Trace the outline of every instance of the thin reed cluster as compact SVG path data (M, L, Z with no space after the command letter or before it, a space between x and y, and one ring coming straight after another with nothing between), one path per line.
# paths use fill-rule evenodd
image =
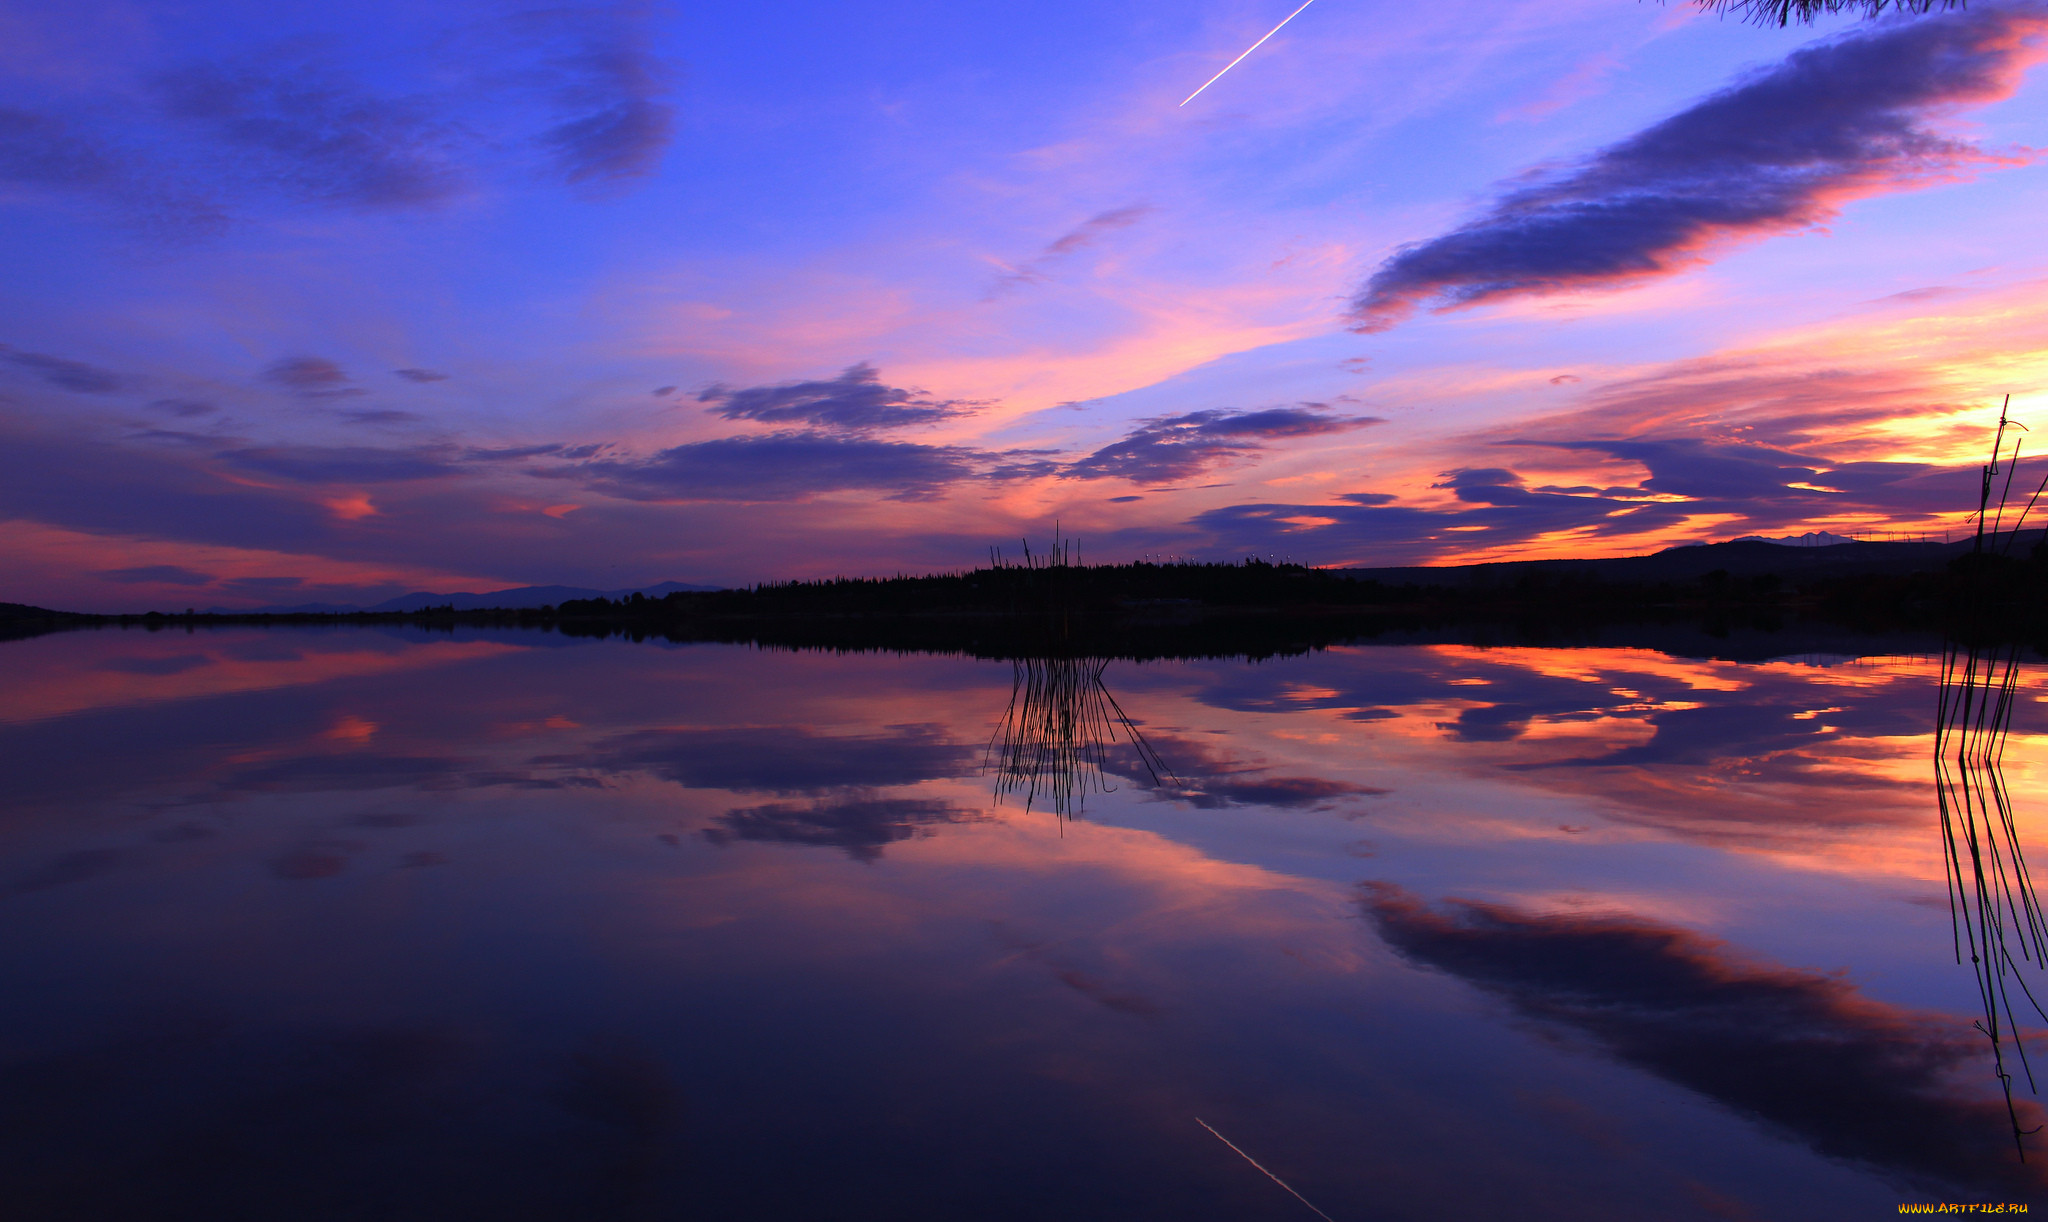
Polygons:
M2028 868L2001 764L2021 678L2020 644L1962 644L1952 637L1944 645L1935 724L1935 781L1957 962L1967 952L1977 983L1983 1017L1975 1024L1989 1041L2021 1160L2025 1158L2022 1128L2013 1101L2013 1077L2003 1061L2008 1035L2031 1092L2036 1089L2011 999L2014 985L2044 1024L2048 1016L2029 989L2020 962L2048 967L2048 924ZM2009 430L2026 428L2007 418L2008 396L2000 418L1990 461L1981 467L1974 556L1986 555L1986 539L1999 540L2020 451L2019 438L2007 456L2002 443ZM2017 517L1998 554L2008 550L2048 482L2046 477ZM1982 566L1966 574L1982 582Z
M1063 820L1081 811L1087 793L1112 791L1106 779L1119 731L1131 747L1154 785L1172 774L1101 681L1108 659L1047 657L1014 660L1012 696L986 753L985 766L995 773L995 796L998 801L1021 794L1026 811L1042 801Z
M1981 554L1985 549L1987 526L1992 540L1998 540L2012 489L2012 482L2018 466L2023 439L2017 436L2009 456L2003 452L2003 438L2012 430L2027 432L2026 426L2008 418L2010 395L2006 395L2002 406L1990 461L1980 469L1980 502L1975 517L1976 526L1975 551ZM2048 475L2044 477L2017 517L2010 533L2005 535L1998 554L2007 554L2017 539L2027 517L2048 487ZM1995 507L1992 502L1994 486L2000 490ZM2002 470L2005 477L2002 487L1997 480Z
M2048 966L2048 926L2027 863L2002 769L2002 758L2020 678L2019 646L1965 648L1952 643L1944 650L1936 723L1935 778L1957 961L1967 952L1976 979L1983 1017L1975 1024L1992 1045L1995 1072L2003 1089L2021 1159L2025 1157L2021 1126L2012 1100L2013 1078L2003 1059L2008 1036L2031 1091L2036 1088L2013 1006L2014 986L2044 1024L2048 1018L2020 971L2022 961Z

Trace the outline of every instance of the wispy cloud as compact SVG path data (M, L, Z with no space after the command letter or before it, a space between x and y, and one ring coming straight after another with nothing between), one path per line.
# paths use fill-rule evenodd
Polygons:
M347 409L340 412L341 419L347 423L353 424L379 426L392 426L416 423L424 419L419 414L396 409Z
M1225 463L1261 453L1270 441L1337 434L1383 423L1379 418L1335 415L1308 407L1280 407L1251 411L1213 409L1146 420L1126 436L1067 466L1062 474L1071 479L1119 478L1144 483L1161 483L1185 479Z
M0 183L99 202L157 236L190 238L215 233L275 205L389 212L438 207L497 183L538 178L602 195L653 173L673 138L672 70L655 51L652 15L642 4L569 5L536 10L464 30L440 30L407 79L407 56L385 49L371 62L331 35L270 40L226 56L174 57L116 86L111 80L58 106L0 106Z
M10 107L0 109L0 180L19 183L71 186L98 185L113 179L118 171L108 155L59 116Z
M527 20L552 36L542 72L559 118L539 137L561 181L591 189L612 189L655 172L674 137L675 113L668 100L674 71L651 48L644 7L635 4L570 13L550 11L527 14Z
M218 411L217 405L206 401L186 398L165 398L152 401L148 405L151 409L182 417L193 417L210 414Z
M66 390L82 393L106 394L122 389L125 383L118 375L82 362L43 354L22 352L6 352L4 345L0 345L0 352L4 352L6 360L33 373L45 381Z
M1099 242L1112 233L1135 224L1156 210L1149 205L1131 205L1098 213L1049 243L1030 258L1016 265L993 283L987 296L991 298L1026 285L1039 283L1049 278L1053 267L1064 258Z
M1403 249L1384 262L1352 300L1355 328L1369 333L1393 326L1425 303L1444 310L1512 296L1616 286L1670 274L1700 261L1711 246L1819 224L1848 199L1953 177L1971 168L2010 161L1929 128L1927 121L1963 105L1987 102L2010 94L2034 53L2030 40L2048 26L2048 14L2036 8L1981 8L1872 30L1810 47L1565 171L1508 189L1485 215L1442 236Z
M352 484L396 482L439 478L455 474L458 469L440 448L397 449L301 445L257 447L222 451L219 458L243 470L309 484L342 483Z
M372 208L407 207L441 202L465 189L455 156L467 139L462 131L421 101L380 96L337 68L303 57L255 57L232 64L197 64L163 74L154 82L158 98L168 117L204 129L213 139L239 152L234 171L297 198Z
M227 226L227 214L210 194L148 155L137 153L89 125L63 115L0 106L0 183L94 201L127 223L166 238L193 238L217 233Z

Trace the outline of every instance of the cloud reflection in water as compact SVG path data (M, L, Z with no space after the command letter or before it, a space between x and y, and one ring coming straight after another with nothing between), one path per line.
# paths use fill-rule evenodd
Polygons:
M818 800L806 803L779 803L729 810L702 834L712 843L720 845L743 841L838 847L857 860L874 862L887 844L932 834L937 826L972 821L982 816L941 800L866 796Z
M2006 1122L2000 1104L1964 1094L1952 1080L1976 1045L1950 1021L1869 1000L1844 978L1750 961L1696 933L1626 915L1535 914L1503 905L1455 901L1435 910L1392 883L1363 886L1360 907L1392 948L1415 963L1443 970L1505 999L1518 1013L1545 1024L1575 1030L1621 1060L1795 1135L1830 1157L1856 1160L1940 1184L2019 1191L2048 1185L2039 1163L2022 1165L1985 1139Z

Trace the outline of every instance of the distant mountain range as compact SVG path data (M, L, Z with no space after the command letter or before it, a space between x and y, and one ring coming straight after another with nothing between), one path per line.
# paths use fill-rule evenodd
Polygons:
M1749 535L1738 537L1730 542L1756 541L1798 547L1812 547L1833 546L1858 542L1855 538L1824 531L1817 531L1794 536L1770 537L1758 535Z
M668 581L654 585L607 590L557 585L523 587L480 593L452 593L412 592L369 606L346 604L314 603L256 608L208 608L209 614L247 614L253 612L275 614L337 614L363 611L375 613L410 612L429 607L451 606L457 611L534 608L559 604L569 600L602 597L616 599L640 593L649 598L660 598L672 592L708 592L725 587Z

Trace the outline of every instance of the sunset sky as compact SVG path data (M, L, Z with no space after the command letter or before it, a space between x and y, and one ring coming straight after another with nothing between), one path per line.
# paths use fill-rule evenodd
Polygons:
M2048 4L1974 4L1964 13L1774 30L1639 0L1457 0L1417 7L1320 0L1185 108L1177 103L1295 7L1285 0L1148 3L356 4L0 2L0 600L96 611L378 600L406 590L703 582L961 569L1021 536L1078 535L1085 560L1266 555L1341 566L1626 553L1755 533L1951 528L1963 516L2001 399L2048 432L2048 108Z

